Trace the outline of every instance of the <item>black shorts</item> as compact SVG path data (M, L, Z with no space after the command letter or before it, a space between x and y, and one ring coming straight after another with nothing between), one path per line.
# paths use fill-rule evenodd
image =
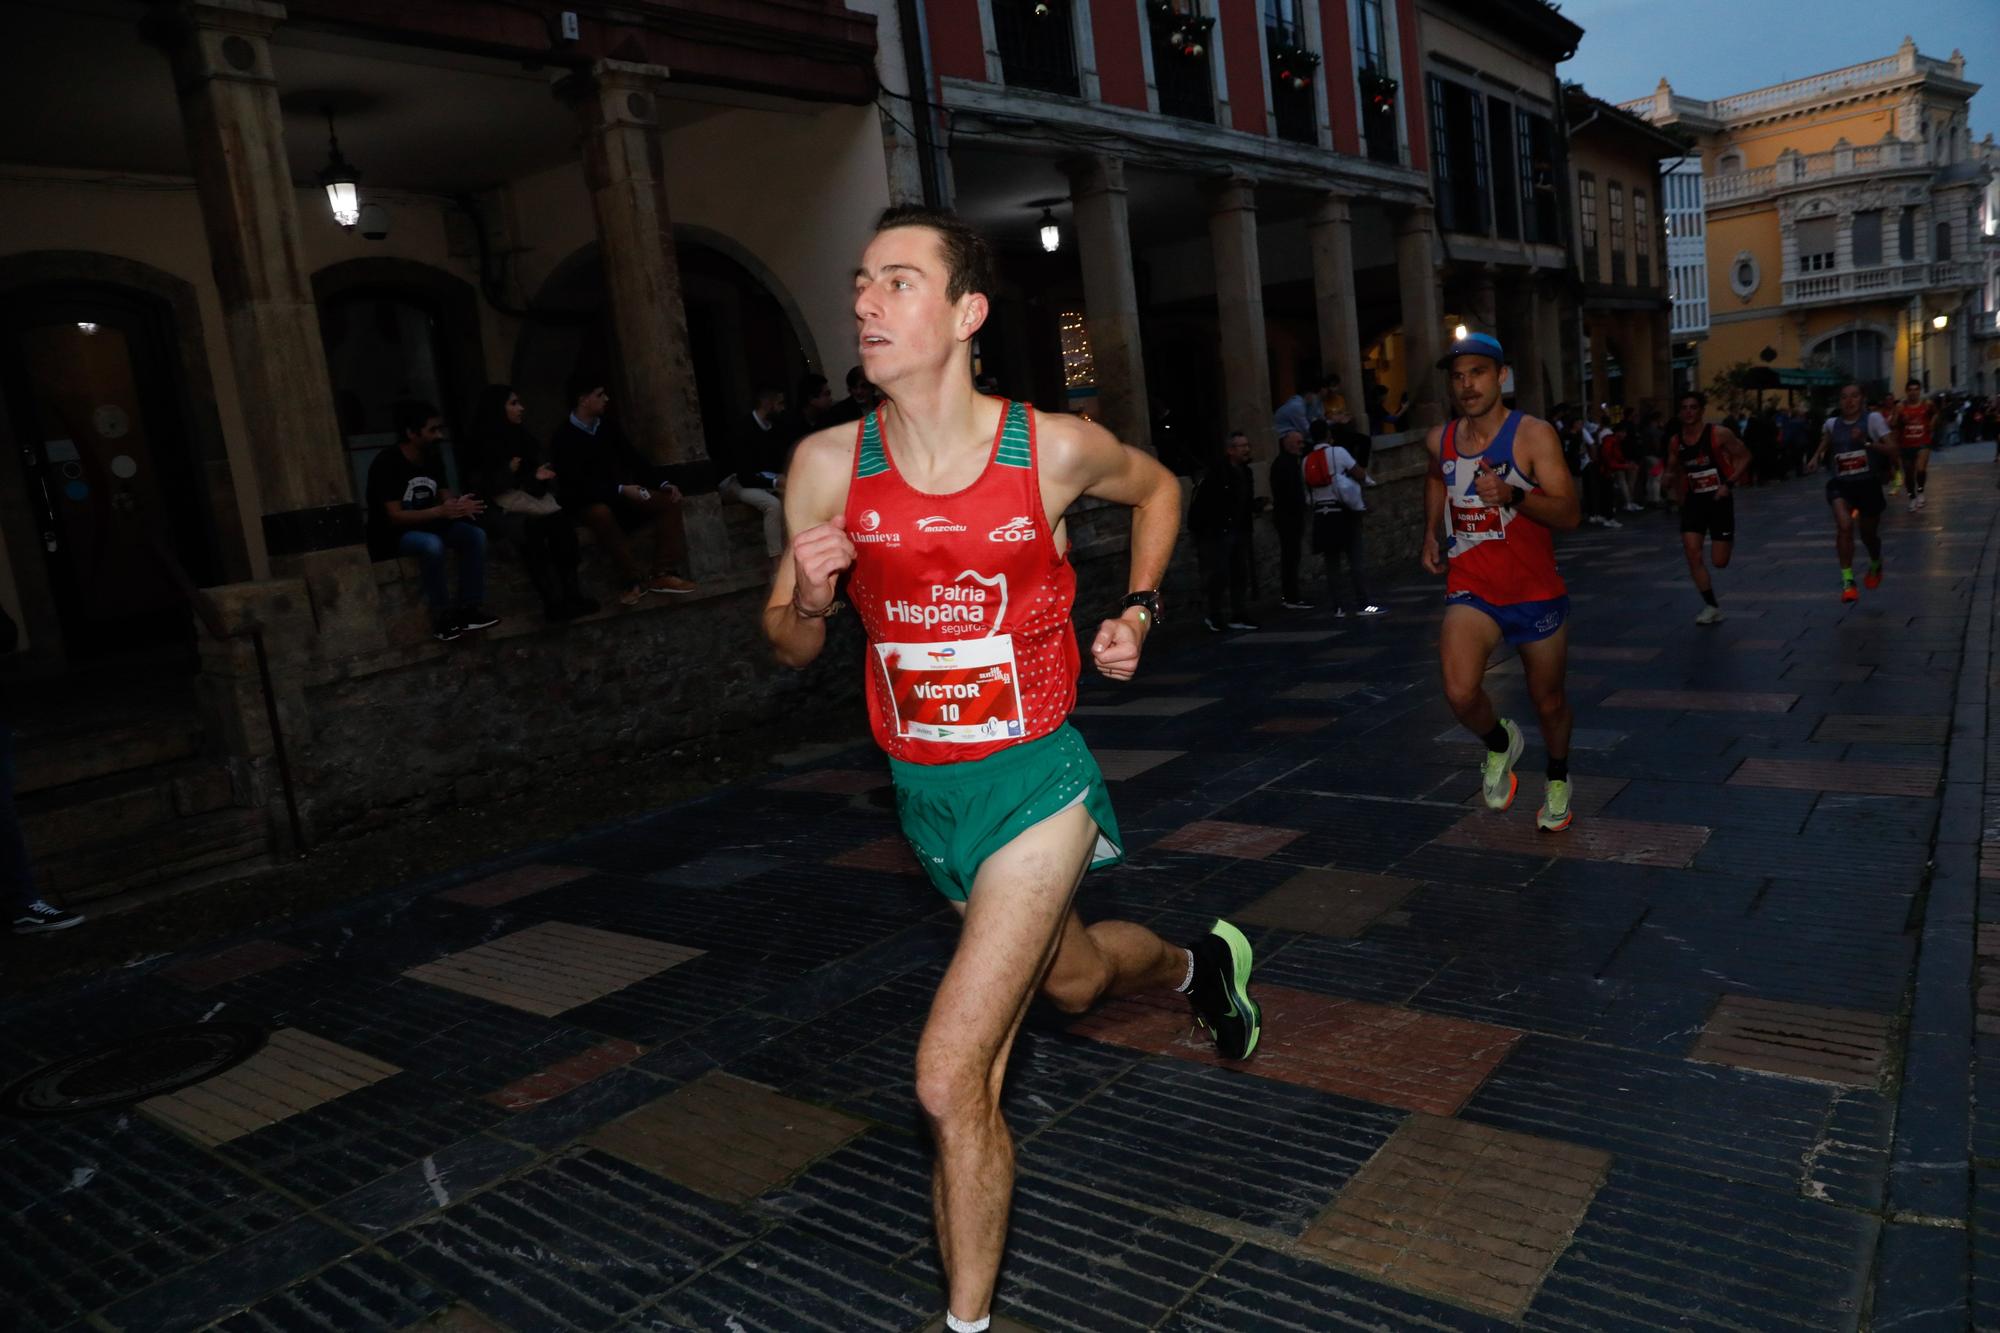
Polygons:
M1902 467L1906 477L1912 475L1917 467L1921 453L1928 450L1930 446L1900 447L1900 452Z
M1680 511L1680 529L1682 533L1704 534L1713 542L1732 542L1734 537L1734 494L1719 498L1709 495L1691 495L1682 503Z
M1880 480L1870 478L1857 481L1829 480L1826 485L1826 497L1829 503L1837 499L1844 500L1855 513L1865 517L1878 516L1886 510L1887 503Z

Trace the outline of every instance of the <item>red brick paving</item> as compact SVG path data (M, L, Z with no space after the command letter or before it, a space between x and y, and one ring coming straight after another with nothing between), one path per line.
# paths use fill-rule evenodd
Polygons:
M796 774L768 783L767 787L772 790L852 795L866 794L889 785L891 780L887 773L874 770L826 769Z
M586 877L597 872L585 867L537 864L522 866L436 893L436 898L472 906L496 906Z
M611 1039L485 1096L486 1100L508 1111L524 1110L562 1095L626 1064L645 1053L647 1048L623 1040Z
M1179 996L1154 994L1115 1000L1069 1027L1072 1033L1107 1043L1211 1065L1226 1065L1264 1077L1388 1106L1443 1115L1455 1113L1509 1053L1522 1034L1516 1030L1264 984L1253 992L1263 1009L1264 1040L1247 1062L1221 1062L1206 1031L1194 1026L1186 1000Z
M1271 719L1258 724L1252 729L1257 732L1271 734L1307 734L1321 730L1333 723L1332 718L1284 717Z
M1238 924L1260 924L1333 938L1353 938L1386 913L1397 909L1420 885L1418 881L1400 877L1346 871L1307 869L1231 916Z
M1572 808L1578 820L1588 817L1594 819L1602 809L1618 796L1628 784L1629 779L1573 772L1571 776ZM1519 773L1521 784L1513 810L1539 807L1542 778L1533 772ZM1461 803L1483 810L1482 784L1477 772L1464 775L1472 785ZM1481 756L1476 754L1468 762L1476 764Z
M272 940L252 940L210 956L173 965L162 969L159 975L164 979L193 992L201 992L232 981L260 973L311 956L305 952Z
M1949 737L1950 717L1943 715L1896 715L1828 714L1810 737L1815 741L1832 742L1902 744L1944 744Z
M899 835L891 835L844 852L829 859L826 864L840 867L900 874L921 874L921 868L909 846L906 839Z
M1333 1263L1388 1283L1507 1319L1519 1319L1568 1244L1605 1177L1612 1157L1605 1152L1483 1125L1419 1114L1407 1120L1301 1237L1301 1246Z
M1248 859L1264 859L1303 835L1304 831L1216 820L1203 820L1190 823L1152 845L1158 850L1185 851Z
M1932 797L1940 775L1937 765L1895 765L1851 762L1753 758L1744 760L1728 779L1730 785L1864 794Z
M1517 795L1514 807L1506 812L1482 810L1468 815L1436 839L1442 845L1543 857L1558 857L1677 868L1687 866L1708 840L1710 829L1701 826L1578 815L1570 827L1562 832L1544 832L1537 827L1532 811L1538 800L1525 792Z
M1690 1054L1691 1059L1864 1088L1876 1087L1888 1059L1892 1020L1882 1015L1861 1011L1775 1002L1747 996L1724 996Z
M1742 691L1685 691L1646 689L1620 689L1603 700L1605 706L1668 710L1785 713L1797 700L1797 694Z

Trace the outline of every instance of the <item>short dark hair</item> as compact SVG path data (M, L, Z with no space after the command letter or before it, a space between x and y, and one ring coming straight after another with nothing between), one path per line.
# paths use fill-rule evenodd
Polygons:
M1225 437L1225 444L1232 442L1237 439L1241 438L1247 442L1249 438L1248 432L1241 430L1230 430Z
M411 397L397 400L392 409L392 419L398 433L399 441L421 433L430 419L441 418L441 413L432 403Z
M1323 373L1319 380L1317 387L1322 390L1340 387L1341 378L1338 372L1330 370Z
M989 294L993 286L993 269L990 249L984 237L956 214L940 209L906 205L888 208L879 216L875 229L877 234L892 229L910 227L928 228L937 234L947 273L946 299L954 302L970 293Z
M776 385L768 382L759 386L755 393L755 401L760 402L772 399L784 398L786 390Z
M1922 388L1922 382L1916 378L1911 378L1905 384L1904 388L1915 387Z
M569 406L573 408L582 397L598 389L607 387L608 381L603 371L593 366L581 366L573 371L566 382L565 389Z
M797 398L794 407L799 407L817 397L828 387L828 380L823 376L816 373L807 373L801 376L797 386Z
M1708 404L1708 399L1706 394L1700 390L1691 388L1679 395L1676 401L1681 402L1691 399L1697 401L1698 405L1705 410Z
M847 373L845 379L846 386L850 394L860 385L866 382L865 370L858 365L851 368Z

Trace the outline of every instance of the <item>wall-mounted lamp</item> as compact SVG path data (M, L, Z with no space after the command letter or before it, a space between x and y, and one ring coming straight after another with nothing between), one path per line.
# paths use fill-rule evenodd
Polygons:
M1454 329L1454 339L1457 341L1464 341L1469 335L1469 330L1467 325L1463 323L1458 323Z
M325 111L329 126L330 155L327 165L318 175L326 192L334 221L344 229L351 229L359 222L360 210L357 188L359 173L342 155L335 132L332 109L328 107Z
M1931 322L1934 330L1942 331L1948 327L1949 318L1947 314L1941 313L1933 317Z

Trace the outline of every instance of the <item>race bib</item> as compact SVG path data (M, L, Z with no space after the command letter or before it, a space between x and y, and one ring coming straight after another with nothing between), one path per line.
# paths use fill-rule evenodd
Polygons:
M1836 475L1841 477L1856 476L1870 473L1871 465L1867 449L1837 452L1834 457Z
M1505 533L1502 508L1483 504L1476 500L1467 502L1454 497L1451 505L1452 529L1456 542L1473 543L1496 539L1504 539Z
M884 674L898 737L925 741L974 744L1022 737L1025 733L1012 636L1004 635L936 643L876 643L874 647Z
M1693 492L1697 494L1711 494L1718 491L1721 483L1718 470L1712 468L1689 471L1688 477Z

